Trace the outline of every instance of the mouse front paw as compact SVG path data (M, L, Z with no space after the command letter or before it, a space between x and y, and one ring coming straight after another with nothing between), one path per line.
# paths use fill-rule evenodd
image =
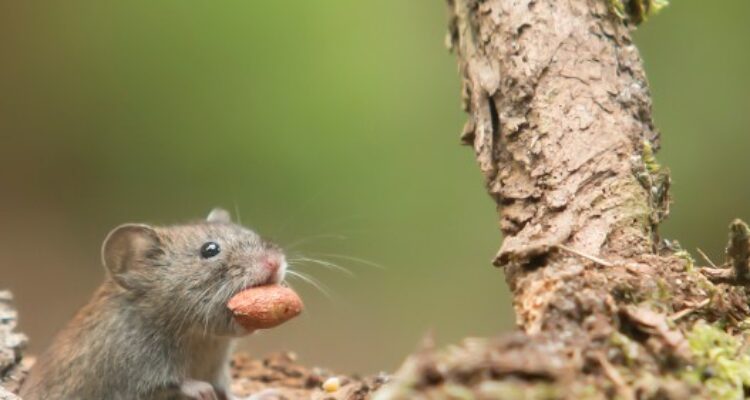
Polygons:
M180 390L184 399L193 400L220 400L213 386L207 382L194 380L187 380L180 385Z

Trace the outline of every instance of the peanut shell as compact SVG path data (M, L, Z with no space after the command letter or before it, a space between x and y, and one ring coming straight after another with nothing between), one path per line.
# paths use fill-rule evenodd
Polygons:
M277 326L300 314L304 305L298 295L292 289L276 284L246 289L232 297L227 304L237 322L247 330L266 329Z

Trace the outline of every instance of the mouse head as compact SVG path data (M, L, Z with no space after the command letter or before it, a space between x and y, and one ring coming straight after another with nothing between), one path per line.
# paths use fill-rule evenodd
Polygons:
M252 230L233 223L228 212L221 209L214 209L206 220L188 224L163 227L154 227L142 224L125 224L111 231L103 243L102 258L109 278L120 287L133 303L148 316L159 318L177 331L197 330L216 335L229 335L247 333L235 324L226 304L230 298L245 288L280 282L284 277L287 265L284 254L276 245L264 240Z

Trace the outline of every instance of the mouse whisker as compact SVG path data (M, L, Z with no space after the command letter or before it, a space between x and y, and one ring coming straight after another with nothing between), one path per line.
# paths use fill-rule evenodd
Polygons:
M287 272L290 276L299 278L301 280L309 284L318 290L329 299L332 299L330 292L324 285L314 278L306 274L297 271L287 270Z
M299 261L305 263L310 263L319 265L329 269L339 271L344 273L350 276L354 277L356 275L352 271L344 267L329 261L304 257L298 257L290 259L290 263L294 264L295 262Z
M370 266L382 270L386 270L387 268L381 264L377 263L373 261L361 258L341 254L331 253L316 253L313 255L319 256L335 258L351 261L359 263L363 265Z
M197 308L201 306L200 301L208 292L210 289L210 287L206 287L196 296L192 296L195 300L187 307L181 312L182 318L180 319L180 323L178 327L178 332L182 332L182 328L189 318L190 316L194 315L193 311L199 309Z
M210 311L210 306L208 305L213 304L209 301L208 301L201 303L201 307L199 312L198 315L203 317L203 337L207 336L208 332L208 323ZM213 299L213 296L210 297Z
M216 310L212 308L217 304L226 304L226 303L234 292L234 288L231 281L227 281L219 284L219 286L212 296L210 301L206 303L205 321L205 327L208 328L209 317L216 315Z

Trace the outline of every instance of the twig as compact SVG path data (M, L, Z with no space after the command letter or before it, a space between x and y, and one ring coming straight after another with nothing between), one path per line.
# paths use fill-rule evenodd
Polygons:
M700 271L707 278L712 282L716 283L739 284L739 281L733 269L723 268L701 268Z
M686 307L686 308L675 313L668 317L670 322L674 322L682 318L699 309L704 307L710 303L710 299L707 298L692 306Z
M624 380L622 376L619 372L607 359L603 353L597 353L597 360L602 367L604 373L613 383L622 397L627 400L634 400L635 396L634 392Z
M697 251L702 257L706 262L714 268L718 268L717 266L700 248L696 248Z
M578 250L571 248L561 244L555 246L560 249L584 258L601 265L607 267L615 267L612 263L592 255L587 254Z

